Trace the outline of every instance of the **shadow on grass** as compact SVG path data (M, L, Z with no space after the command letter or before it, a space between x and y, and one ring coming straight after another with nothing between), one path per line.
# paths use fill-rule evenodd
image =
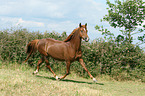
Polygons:
M62 80L58 80L58 81L67 82L80 83L88 84L92 84L105 85L102 83L92 82L88 82L75 80L68 79L64 79ZM36 77L49 79L54 80L56 81L57 80L53 77L49 77L38 75L36 75Z

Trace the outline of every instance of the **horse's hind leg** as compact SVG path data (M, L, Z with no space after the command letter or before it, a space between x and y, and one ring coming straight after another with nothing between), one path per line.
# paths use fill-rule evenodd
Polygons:
M45 57L46 66L53 74L56 79L59 79L57 75L56 77L56 75L51 68L49 62L48 58L49 59L50 58Z
M39 72L40 65L43 63L44 59L44 57L42 57L39 61L38 59L37 67L36 71L33 72L33 74L35 74Z

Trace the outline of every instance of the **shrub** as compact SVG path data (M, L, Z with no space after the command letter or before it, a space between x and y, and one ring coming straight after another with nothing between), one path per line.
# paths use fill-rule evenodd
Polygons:
M106 41L103 39L97 39L92 42L86 43L87 42L82 42L82 44L83 58L86 65L86 66L93 76L104 74L108 75L113 78L117 80L132 80L139 79L145 82L144 78L145 70L145 56L143 50L139 48L139 47L132 44L123 43L119 43L114 40L110 40ZM4 61L17 62L20 64L26 59L27 55L25 52L26 50L26 45L31 41L35 39L49 38L53 38L59 40L64 40L67 36L65 31L61 34L54 32L51 33L46 31L47 32L42 33L38 32L29 32L28 30L24 29L17 29L15 30L12 29L8 30L0 31L0 57L1 61ZM81 76L88 77L88 75L82 67L78 62L74 62L71 66L71 71L75 72ZM50 59L51 66L54 71L65 72L64 70L66 70L64 62L59 62L52 59ZM37 52L36 54L32 56L33 57L28 60L28 63L32 66L36 66L37 62L40 58L40 54Z

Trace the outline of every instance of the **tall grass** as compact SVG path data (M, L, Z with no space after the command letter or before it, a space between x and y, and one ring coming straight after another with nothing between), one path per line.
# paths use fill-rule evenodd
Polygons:
M141 82L145 82L145 56L144 51L137 46L133 45L134 44L129 44L117 42L114 40L108 40L107 42L103 39L97 39L92 42L86 43L87 42L82 42L82 44L83 58L86 64L86 66L93 76L98 76L104 74L109 76L117 80L135 80L137 79L143 81ZM3 61L16 62L20 65L26 58L27 54L25 53L26 49L26 45L31 41L35 39L49 38L53 38L59 40L64 40L67 36L65 31L61 34L59 34L55 32L47 32L47 31L43 33L37 32L29 32L28 30L24 29L8 29L10 30L6 30L0 31L0 60ZM64 73L66 69L65 66L66 68L65 62L59 62L52 59L51 58L50 62L53 69L55 71ZM82 67L78 62L74 62L71 66L71 71L75 72L81 76L86 77L88 77L88 75ZM40 58L40 54L36 53L28 60L28 64L35 67L37 62Z

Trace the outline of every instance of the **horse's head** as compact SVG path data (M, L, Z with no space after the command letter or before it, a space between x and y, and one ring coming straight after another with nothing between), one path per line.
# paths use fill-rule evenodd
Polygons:
M88 31L87 28L87 22L85 25L81 25L81 22L79 25L80 31L79 29L80 35L80 37L87 42L89 41L89 36L88 38L87 31Z

